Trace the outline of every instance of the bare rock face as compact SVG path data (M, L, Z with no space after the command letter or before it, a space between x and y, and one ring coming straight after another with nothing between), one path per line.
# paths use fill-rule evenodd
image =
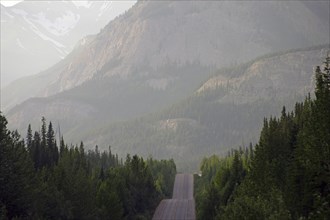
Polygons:
M225 72L209 79L202 87L198 89L197 94L220 88L226 88L228 92L225 96L221 97L218 101L222 103L235 103L239 104L248 103L252 103L258 100L269 100L278 97L282 99L288 98L292 98L296 96L303 96L312 92L315 85L314 77L313 73L315 68L326 56L329 50L326 45L322 48L305 51L301 51L289 52L280 56L274 56L257 60L249 65L239 77L230 77Z

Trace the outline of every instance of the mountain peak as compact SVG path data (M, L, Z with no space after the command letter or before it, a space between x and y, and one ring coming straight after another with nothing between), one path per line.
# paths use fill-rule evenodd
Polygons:
M96 1L83 2L77 1L24 1L11 7L7 7L1 6L1 28L5 31L1 31L1 41L7 43L1 45L1 53L7 56L1 56L1 63L2 83L5 85L21 76L35 74L55 64L68 55L78 41L86 35L96 34L111 20L135 3L136 2L127 2L121 3L117 2L113 4L108 1L104 2ZM16 65L15 59L23 60L20 65ZM80 4L86 5L84 6L75 6ZM15 39L20 39L19 43Z

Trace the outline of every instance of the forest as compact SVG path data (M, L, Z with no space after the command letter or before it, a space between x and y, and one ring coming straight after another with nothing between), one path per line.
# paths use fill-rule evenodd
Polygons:
M28 127L26 139L21 138L17 131L8 131L7 126L7 120L2 114L0 116L0 219L150 219L157 205L163 198L171 196L176 170L176 166L173 160L156 160L149 158L145 160L137 155L132 156L128 155L124 161L111 152L111 147L106 151L100 152L97 146L92 150L85 151L83 143L68 146L62 137L58 147L52 123L46 124L46 119L42 117L41 126L41 131L32 131L31 126Z
M62 136L57 144L52 122L46 123L46 119L42 117L40 130L33 132L31 126L28 126L26 138L22 138L18 132L8 130L6 118L0 113L0 219L150 219L157 205L163 198L170 197L175 176L177 172L174 160L155 160L151 158L145 159L136 155L132 156L128 154L124 160L112 152L110 145L107 151L100 151L97 145L94 150L86 151L83 142L78 145L66 144ZM315 67L315 96L308 95L303 102L294 104L294 111L287 111L284 106L279 117L265 118L258 144L229 151L225 158L215 155L203 159L200 167L201 175L195 175L195 194L197 215L199 219L327 219L330 215L330 81L330 57L328 56L323 65Z
M329 219L330 213L330 79L330 57L328 56L325 61L323 67L317 66L315 70L315 78L316 86L314 99L310 95L301 103L296 103L293 112L287 112L284 106L280 117L265 118L259 141L255 146L242 147L238 150L233 150L229 152L227 157L212 156L203 160L201 164L202 177L196 176L195 187L196 206L198 219L313 219Z

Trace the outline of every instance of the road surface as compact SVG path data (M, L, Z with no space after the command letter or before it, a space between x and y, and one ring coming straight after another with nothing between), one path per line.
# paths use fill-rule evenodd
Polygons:
M177 174L175 180L172 199L166 199L161 201L154 214L153 220L196 220L195 213L195 201L193 197L193 175L189 174Z

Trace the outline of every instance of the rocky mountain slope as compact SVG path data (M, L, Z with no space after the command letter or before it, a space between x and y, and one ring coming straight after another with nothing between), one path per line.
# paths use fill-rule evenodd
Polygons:
M118 2L102 1L90 1L86 2L70 1L24 1L11 7L5 7L1 5L1 64L2 86L6 85L10 82L20 77L37 73L48 68L68 55L71 51L76 42L86 35L98 33L105 25L119 13L124 11L123 5L129 6L134 4L134 2L129 2L118 4Z
M82 41L82 51L74 56L67 59L66 64L61 70L56 69L51 71L47 70L50 75L57 75L56 79L52 80L50 85L27 97L26 89L17 89L18 85L22 86L29 83L14 83L3 90L2 108L7 110L11 107L32 96L49 96L75 87L95 77L111 77L123 80L139 78L146 85L156 90L166 90L169 86L177 81L175 76L168 72L162 73L161 69L166 69L170 66L181 68L191 64L214 69L250 60L258 56L271 52L285 50L289 48L300 48L329 42L329 11L322 11L330 2L303 2L295 1L289 2L277 1L259 2L261 1L233 2L222 1L218 2L190 1L192 2L168 1L155 2L151 1L141 1L124 15L119 17L109 24L89 42ZM20 98L15 102L10 98L6 98L7 94ZM6 100L11 100L9 104Z

